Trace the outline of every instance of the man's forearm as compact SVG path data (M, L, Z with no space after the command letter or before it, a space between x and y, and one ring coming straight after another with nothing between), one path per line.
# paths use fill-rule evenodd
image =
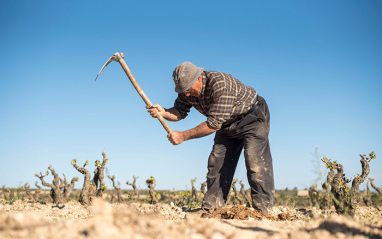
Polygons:
M184 140L187 140L196 138L200 138L208 135L217 131L218 129L219 128L214 128L210 126L209 125L207 122L204 122L194 128L182 132Z
M173 121L177 121L181 120L181 116L177 109L173 107L174 108L164 109L165 111L162 115L166 120Z

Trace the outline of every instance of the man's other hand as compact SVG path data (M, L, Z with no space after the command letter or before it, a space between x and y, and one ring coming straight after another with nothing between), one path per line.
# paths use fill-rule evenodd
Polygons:
M148 111L153 118L157 118L158 116L158 111L162 116L165 112L164 108L159 105L160 104L156 104L150 107L148 106L145 107L149 110Z
M167 135L168 139L173 145L177 145L181 144L184 140L184 137L183 132L175 131L171 133L170 133Z

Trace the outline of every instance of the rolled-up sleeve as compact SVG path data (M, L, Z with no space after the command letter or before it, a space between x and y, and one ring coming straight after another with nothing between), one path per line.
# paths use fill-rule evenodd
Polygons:
M174 103L174 108L177 109L180 114L181 118L182 119L186 118L188 114L190 111L190 109L192 106L189 102L185 100L185 95L183 94L178 94L178 96Z

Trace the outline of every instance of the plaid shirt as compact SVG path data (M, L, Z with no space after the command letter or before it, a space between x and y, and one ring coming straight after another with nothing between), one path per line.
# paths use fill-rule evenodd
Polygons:
M199 97L189 96L188 98L184 93L180 93L175 101L174 106L179 112L183 120L190 113L190 108L193 107L207 117L207 122L211 127L218 128L222 126L233 122L236 117L247 112L257 100L257 92L251 87L245 85L230 75L225 73L210 71L205 71L202 73L203 79L203 86L201 94Z

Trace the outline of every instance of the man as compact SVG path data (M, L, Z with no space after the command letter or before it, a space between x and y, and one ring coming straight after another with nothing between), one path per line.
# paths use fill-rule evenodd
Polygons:
M270 123L270 119L268 107L264 99L258 95L254 89L245 85L230 75L219 72L205 70L196 66L189 62L185 62L176 67L173 73L173 78L178 96L172 108L166 109L157 104L147 110L153 118L157 117L157 111L166 119L170 121L179 121L187 116L193 106L201 113L207 117L206 121L191 129L182 132L174 131L167 136L172 144L177 145L187 140L206 136L215 132L214 146L208 160L207 189L201 208L208 209L215 207L223 207L227 199L238 161L243 147L248 181L251 188L252 204L255 209L266 213L273 206L274 192L274 184L272 160L268 138Z

